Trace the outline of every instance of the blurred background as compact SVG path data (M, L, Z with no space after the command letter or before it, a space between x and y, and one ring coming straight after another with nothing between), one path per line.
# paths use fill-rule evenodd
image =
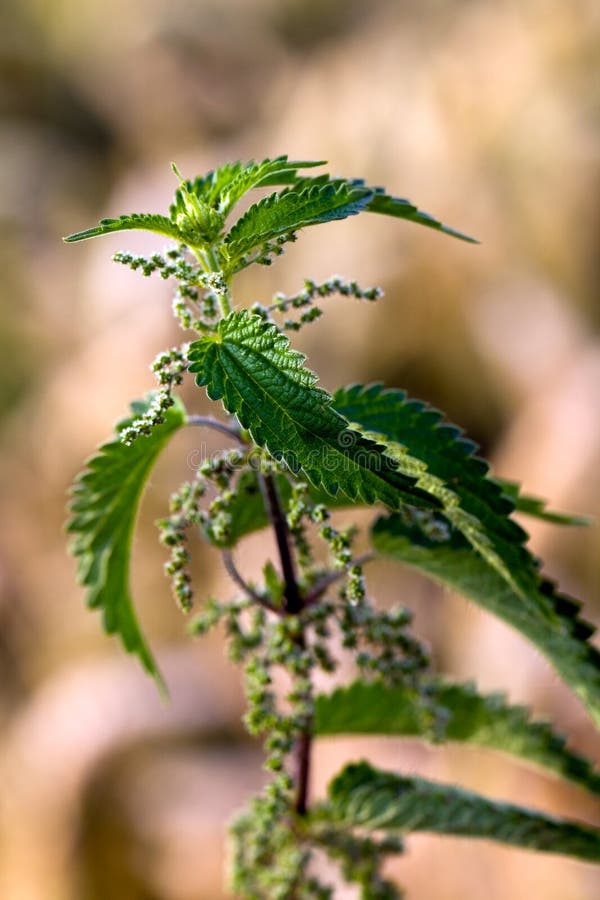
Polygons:
M160 237L127 234L75 246L63 245L61 236L122 212L166 210L175 187L171 159L190 177L227 161L278 155L329 160L329 171L381 184L483 242L476 248L408 224L365 216L302 234L281 263L239 278L237 300L246 303L337 273L383 287L387 296L375 306L331 299L318 329L305 329L295 340L329 389L353 381L385 380L439 406L481 444L498 474L519 480L558 509L600 514L600 191L600 7L595 0L406 0L137 0L76 3L72 0L3 0L0 33L0 428L2 503L0 538L0 770L1 776L0 893L9 900L195 900L223 898L224 838L228 818L261 783L260 748L245 737L238 720L242 707L238 673L226 662L219 637L193 642L170 596L152 522L166 510L168 493L189 475L188 459L198 435L178 435L153 476L135 542L134 585L140 616L167 676L171 697L168 705L83 604L63 532L67 488L84 460L126 411L128 402L154 386L148 366L157 352L181 339L171 318L169 288L110 263L115 249L160 250ZM400 600L415 610L415 629L430 644L436 668L529 703L571 735L573 746L597 758L600 747L582 710L540 657L501 624L391 563L371 567L371 584L385 604ZM490 899L592 900L600 895L600 881L591 866L467 841L417 836L392 869L416 900ZM597 811L581 793L490 754L421 747L409 741L325 740L317 748L312 792L318 797L341 762L366 756L399 771L419 773L599 824ZM565 589L584 599L588 619L600 621L599 526L567 531L529 522L533 547ZM198 595L233 592L218 557L197 544ZM238 554L240 567L255 574L272 548L267 536L248 537ZM186 403L198 413L206 409L204 394L186 385Z

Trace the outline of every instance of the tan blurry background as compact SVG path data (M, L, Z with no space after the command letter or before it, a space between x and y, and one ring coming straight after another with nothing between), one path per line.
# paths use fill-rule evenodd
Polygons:
M8 900L204 900L226 897L222 884L225 821L261 781L259 748L246 739L238 722L241 700L237 673L226 663L219 639L191 643L169 595L152 521L166 509L167 493L189 474L188 456L199 436L178 435L153 477L135 545L135 588L141 617L166 672L172 700L165 706L132 660L101 633L99 617L84 610L62 531L66 489L84 459L136 397L153 386L147 363L179 337L170 317L169 288L110 264L114 250L161 248L153 236L128 234L76 246L63 245L60 237L112 214L165 210L175 186L170 159L191 177L227 160L289 153L294 158L327 158L334 173L365 177L483 240L478 248L402 223L366 216L305 233L276 266L240 278L237 299L250 302L337 272L386 289L378 306L331 300L323 321L296 339L328 388L352 381L384 380L442 407L482 445L499 474L516 478L560 508L600 514L600 315L598 303L600 211L600 6L593 0L423 0L401 3L390 0L102 0L3 0L0 33L0 365L1 391L0 646L0 895ZM373 568L371 583L386 603L401 599L416 610L416 629L430 643L436 667L529 703L572 735L572 745L598 758L599 745L583 712L540 657L502 625L389 563ZM463 841L415 837L394 870L416 900L521 900L592 900L600 895L600 881L591 866ZM497 757L396 741L342 740L318 745L313 788L318 796L337 765L368 753L381 765L442 779L600 824L597 810L583 795ZM585 599L587 617L600 621L599 529L563 531L533 523L533 546L566 589ZM198 547L198 594L232 592L217 557ZM256 573L271 545L261 536L245 541L239 564ZM185 400L198 412L207 408L203 395L188 385Z

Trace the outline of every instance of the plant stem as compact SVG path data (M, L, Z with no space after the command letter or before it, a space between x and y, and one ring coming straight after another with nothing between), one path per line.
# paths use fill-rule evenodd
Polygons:
M259 479L267 511L275 533L285 585L285 612L289 615L298 614L305 605L297 580L287 521L281 503L274 478L270 473L259 473ZM307 811L312 741L310 722L297 738L295 749L295 770L296 790L294 808L297 815L305 816ZM305 644L304 632L298 635L296 641L299 647L304 648Z
M374 553L367 553L352 560L348 567L336 572L329 573L316 583L306 596L304 602L304 606L310 606L319 600L331 585L347 576L348 570L355 566L362 566L366 563L373 561L376 557Z
M312 736L311 730L308 728L299 735L295 749L296 763L296 792L294 808L296 813L300 816L306 816L308 805L308 791L310 771Z
M186 424L192 426L201 426L208 427L221 432L235 439L246 447L246 443L239 432L235 427L229 426L214 418L196 415L188 415L186 419Z
M268 610L279 615L282 611L262 597L243 579L236 566L231 553L229 550L223 550L222 555L224 563L225 569L232 579L254 602Z
M289 614L298 614L304 606L296 577L294 561L289 539L289 531L286 519L281 503L274 478L270 473L259 473L259 479L267 512L275 533L285 586L285 611Z

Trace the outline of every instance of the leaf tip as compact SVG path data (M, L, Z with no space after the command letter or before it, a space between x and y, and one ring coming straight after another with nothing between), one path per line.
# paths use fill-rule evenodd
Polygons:
M171 169L180 182L184 182L185 180L182 174L177 165L174 161L171 161L170 166Z

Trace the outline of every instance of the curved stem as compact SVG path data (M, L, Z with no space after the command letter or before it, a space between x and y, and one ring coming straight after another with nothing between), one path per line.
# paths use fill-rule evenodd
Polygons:
M306 596L304 602L305 606L310 606L320 599L326 591L331 585L345 577L352 566L361 566L377 558L375 553L367 553L355 559L345 568L341 570L327 574L317 582Z
M208 427L232 437L244 446L248 446L238 430L233 426L229 426L216 419L209 417L194 415L188 415L186 418L186 424L192 426L201 426Z
M253 601L274 613L281 614L282 610L278 609L264 598L257 592L244 580L236 566L231 552L228 550L223 550L222 555L225 568L232 579Z

